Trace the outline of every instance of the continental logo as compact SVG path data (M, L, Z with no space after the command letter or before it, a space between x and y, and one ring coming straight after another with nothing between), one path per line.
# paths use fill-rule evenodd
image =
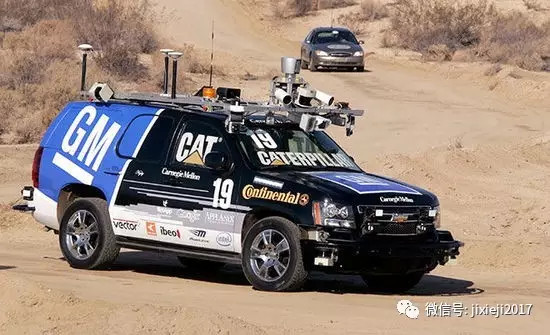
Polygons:
M274 201L297 205L306 206L309 202L310 198L308 194L300 193L294 193L290 191L286 193L272 190L267 187L257 188L249 184L244 187L242 191L243 198L247 200L252 199L261 199Z

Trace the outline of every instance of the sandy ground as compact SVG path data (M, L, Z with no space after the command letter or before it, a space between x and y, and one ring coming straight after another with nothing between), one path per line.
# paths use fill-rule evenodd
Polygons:
M34 146L0 146L0 237L0 333L15 334L126 333L253 334L270 333L342 334L385 333L414 334L443 329L452 334L544 333L550 324L550 190L550 75L530 73L507 66L495 76L483 75L490 65L479 63L424 63L414 54L381 49L376 44L381 23L373 23L365 40L375 54L369 58L366 73L302 73L312 84L359 108L365 108L368 114L358 122L355 136L347 139L340 128L331 132L366 170L401 179L434 191L442 202L444 227L467 244L457 264L437 268L406 296L372 295L358 277L330 276L314 273L304 292L285 294L259 293L250 287L239 269L228 267L217 275L199 276L180 266L173 256L124 250L112 271L82 271L71 269L61 258L56 236L41 229L30 216L9 211L9 204L17 199L20 187L29 183ZM277 68L280 55L297 55L299 41L309 29L326 21L328 12L288 21L280 28L269 16L268 0L223 0L193 1L159 0L174 18L159 29L175 43L188 43L208 49L212 19L216 22L216 48L220 54L233 56L242 74L248 69ZM488 305L521 303L534 305L530 316L494 316L427 318L423 310L428 302ZM267 79L262 75L256 80L235 80L249 97L259 97L267 92ZM409 299L422 310L419 320L410 320L396 312L395 305L399 299ZM499 1L503 9L520 8L522 1Z

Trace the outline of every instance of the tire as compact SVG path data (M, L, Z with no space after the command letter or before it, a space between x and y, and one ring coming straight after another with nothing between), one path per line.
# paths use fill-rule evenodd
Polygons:
M104 199L96 198L82 198L74 201L67 209L64 214L60 225L59 238L60 247L63 255L71 267L82 269L96 269L108 267L115 261L119 253L120 248L116 243L115 236L113 232L109 215L107 203ZM84 221L84 225L80 224ZM89 249L93 246L93 250Z
M221 262L211 261L207 260L203 260L178 256L178 259L182 265L191 270L200 273L212 273L217 271L221 269L225 264Z
M311 72L315 72L317 71L317 67L314 65L314 61L313 56L310 56L310 59L308 64L308 68Z
M266 291L295 291L300 289L307 279L308 274L304 266L302 250L300 240L300 230L295 224L288 220L280 217L267 217L256 222L247 233L243 242L242 265L245 276L255 289Z
M362 275L363 279L367 284L370 290L375 292L388 293L400 293L405 292L411 289L416 285L417 285L422 278L425 272L415 272L410 274L402 275Z
M357 67L357 72L364 72L365 71L365 67L363 66L359 66L361 67Z
M308 67L308 63L303 59L302 58L301 65L301 69L307 69Z

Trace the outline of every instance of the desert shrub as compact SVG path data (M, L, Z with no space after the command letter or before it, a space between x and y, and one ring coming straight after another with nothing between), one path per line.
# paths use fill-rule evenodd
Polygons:
M4 74L0 80L0 84L6 85L13 89L25 84L31 84L41 82L44 72L48 65L57 60L71 59L74 54L74 47L71 43L72 39L70 25L64 21L54 21L46 20L39 23L20 33L11 32L6 34L4 41L5 52L0 56L0 60L7 64Z
M294 16L303 16L313 9L313 1L311 0L287 0L286 4L288 9L292 12Z
M0 0L0 30L5 32L10 31L18 31L27 26L36 24L40 20L62 19L74 13L75 1L71 0Z
M387 7L379 1L373 0L366 0L361 3L359 10L357 11L346 13L339 15L336 21L340 25L348 27L352 31L356 34L362 34L365 29L365 22L374 21L387 17L389 14Z
M315 9L324 9L339 8L351 6L356 4L356 0L317 0L317 7L313 8Z
M441 44L447 45L452 50L459 48L473 45L479 42L483 28L487 23L489 17L497 14L493 5L484 0L475 3L461 2L450 0L399 0L395 3L391 18L391 31L395 33L397 46L422 52L432 45Z
M540 26L531 21L527 16L518 12L508 14L500 14L492 18L490 24L486 27L481 36L481 40L475 51L477 56L488 60L492 62L502 62L516 65L527 70L540 71L550 71L550 20L545 25Z
M456 50L463 49L471 51L475 58L488 60L492 62L513 64L525 69L541 71L550 69L550 21L542 25L537 25L525 14L518 12L514 12L507 14L498 12L493 5L484 0L474 3L452 0L397 0L391 13L391 26L383 40L384 46L396 46L421 52L427 59L432 59L434 54L440 54L445 47L451 55ZM446 55L443 59L450 58Z
M373 21L381 19L389 16L389 12L386 5L377 0L365 0L361 2L361 3L359 12L362 18L367 21Z
M78 43L89 43L97 50L96 57L99 64L109 72L128 79L137 79L146 75L146 70L139 62L138 53L151 53L157 47L157 39L153 30L154 15L152 10L152 5L146 0L128 2L121 0L111 0L99 5L95 5L90 2L82 2L80 10L88 12L83 18L74 18L74 24Z
M528 10L540 11L544 10L544 9L538 0L523 0L523 2L525 6Z

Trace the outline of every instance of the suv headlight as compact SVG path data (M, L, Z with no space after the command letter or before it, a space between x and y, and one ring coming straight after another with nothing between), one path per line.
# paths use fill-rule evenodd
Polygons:
M355 56L364 56L364 52L362 51L357 51L352 55Z
M321 202L313 202L313 216L315 225L348 228L355 228L355 221L353 215L353 208L349 206L340 205L327 200Z
M316 50L315 53L316 55L321 56L328 56L328 53L324 51L320 50Z
M441 224L441 213L440 206L436 206L429 210L429 217L433 217L434 219L433 218L434 227L436 228L440 228Z

